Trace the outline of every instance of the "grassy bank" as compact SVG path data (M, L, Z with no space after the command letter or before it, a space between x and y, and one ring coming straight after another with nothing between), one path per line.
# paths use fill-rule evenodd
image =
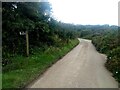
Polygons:
M49 67L59 59L67 53L80 42L76 39L77 40L72 40L67 44L64 45L60 47L49 47L43 52L38 48L34 54L35 55L32 55L28 57L26 57L18 55L12 58L11 58L14 63L12 63L3 68L4 70L3 74L2 75L2 87L5 88L14 88L23 87L29 83L33 80L40 75Z

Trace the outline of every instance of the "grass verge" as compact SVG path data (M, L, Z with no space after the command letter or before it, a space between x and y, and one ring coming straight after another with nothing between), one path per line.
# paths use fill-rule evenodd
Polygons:
M35 54L28 57L26 57L18 55L12 58L11 58L14 63L12 63L3 68L4 70L4 72L2 74L2 86L3 90L5 88L22 88L33 80L40 75L49 67L54 63L60 58L64 56L67 53L79 43L80 42L76 39L77 40L72 40L67 44L64 45L60 47L51 47L47 48L44 52L42 52L38 50L35 53Z

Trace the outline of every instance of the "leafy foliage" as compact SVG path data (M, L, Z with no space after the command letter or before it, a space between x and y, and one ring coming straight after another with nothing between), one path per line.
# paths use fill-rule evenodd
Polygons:
M82 34L83 38L92 39L92 42L95 46L98 51L107 55L107 59L108 58L106 63L105 65L108 69L109 70L112 72L114 77L120 82L120 41L119 34L120 36L119 28L116 26L102 26L98 28L96 29L98 30L96 30L92 28L88 30L84 30L89 33L85 33L85 35L82 31Z
M55 20L51 17L51 7L49 3L47 2L39 2L41 3L35 2L3 2L2 5L2 12L3 16L2 20L3 30L2 35L3 35L2 39L3 43L3 48L2 46L3 52L3 66L4 66L11 62L10 57L14 57L15 55L19 54L24 56L26 51L26 40L25 35L21 35L18 33L28 31L29 33L30 55L33 51L35 47L39 47L44 48L43 46L51 47L50 46L58 47L69 42L70 40L76 38L76 34L77 34L74 30L74 28L71 29L72 26L68 24L62 23Z

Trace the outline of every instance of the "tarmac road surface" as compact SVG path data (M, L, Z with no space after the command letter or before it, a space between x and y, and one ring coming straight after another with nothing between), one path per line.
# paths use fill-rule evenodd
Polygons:
M91 40L82 39L78 39L80 40L80 42L77 46L61 59L57 62L51 67L41 76L33 83L27 87L32 88L118 88L118 84L112 76L112 74L105 68L104 64L106 61L106 56L103 54L98 53L95 48L91 42Z

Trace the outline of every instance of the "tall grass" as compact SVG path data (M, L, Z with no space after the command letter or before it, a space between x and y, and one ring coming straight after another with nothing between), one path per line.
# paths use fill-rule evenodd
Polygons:
M12 60L11 64L9 64L3 68L2 81L2 88L22 88L36 78L40 75L49 67L63 56L67 53L80 42L76 39L77 40L72 40L68 43L67 43L60 47L48 47L44 52L40 50L39 49L39 48L34 51L34 54L29 56L30 57L26 57L19 55L17 55L9 59L13 59Z

